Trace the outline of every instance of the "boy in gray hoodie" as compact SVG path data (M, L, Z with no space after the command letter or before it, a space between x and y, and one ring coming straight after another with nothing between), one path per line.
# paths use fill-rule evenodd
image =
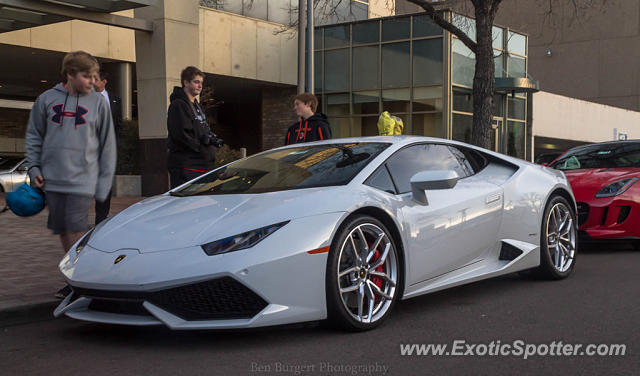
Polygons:
M110 191L116 164L116 153L114 129L108 104L100 94L93 91L95 75L99 68L97 60L85 51L70 52L64 57L62 65L62 74L64 81L40 95L35 102L31 111L26 136L26 148L29 174L32 184L45 190L49 209L48 227L61 237L61 241L65 252L89 229L88 214L94 196L97 201L104 201Z

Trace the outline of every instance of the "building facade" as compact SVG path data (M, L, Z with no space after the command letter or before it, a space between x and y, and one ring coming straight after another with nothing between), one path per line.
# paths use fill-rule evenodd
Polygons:
M423 13L317 27L315 34L315 89L320 99L323 110L329 117L334 135L340 137L377 135L377 118L382 111L388 111L403 120L406 134L446 138L467 142L471 141L472 111L471 89L475 68L475 58L473 52L454 36L435 24ZM527 125L527 95L514 89L509 93L495 93L494 130L492 144L494 150L525 159L531 159L531 127ZM508 28L494 27L494 42L496 77L527 78L527 37ZM474 38L473 21L461 15L446 13L448 17Z

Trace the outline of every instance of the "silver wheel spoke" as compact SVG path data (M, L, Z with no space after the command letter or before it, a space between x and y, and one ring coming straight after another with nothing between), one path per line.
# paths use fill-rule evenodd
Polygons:
M349 268L339 273L338 276L340 278L348 274L354 272L356 272L360 269L356 266Z
M358 232L361 239L361 243L362 243L360 260L363 261L366 259L368 252L368 245L366 239L362 230L362 226L358 227Z
M353 285L345 288L341 288L340 291L341 294L343 294L355 291L359 289L360 285L360 283L357 283Z
M570 209L562 203L557 203L550 211L547 221L547 246L550 253L554 252L556 253L551 255L555 269L561 272L568 270L575 256L575 222ZM554 224L555 228L551 229Z
M356 265L361 265L361 261L360 256L357 250L353 236L353 232L349 237L352 247L352 251L355 257Z
M384 233L380 233L378 237L370 249L366 258L366 263L369 263L371 259L375 254L377 248L384 237Z
M363 308L364 288L364 284L360 284L359 287L357 295L358 303L358 317L361 322L363 318L363 316L362 318Z
M368 284L374 293L385 298L386 299L390 300L393 299L392 296L389 295L384 292L376 285L373 282L369 281L368 280Z
M386 260L386 258L389 252L391 247L391 243L388 243L385 247L385 249L383 253L380 258L376 261L376 263L370 266L370 269L375 269L382 265Z
M389 234L374 223L360 222L360 225L354 226L349 229L348 236L344 238L337 259L337 268L334 275L337 280L339 299L351 318L368 325L375 322L386 315L394 299L398 283L398 258ZM377 286L374 281L382 286Z
M393 287L397 286L396 285L396 283L388 276L384 273L375 271L370 271L369 274L373 276L376 276L381 278L391 285Z

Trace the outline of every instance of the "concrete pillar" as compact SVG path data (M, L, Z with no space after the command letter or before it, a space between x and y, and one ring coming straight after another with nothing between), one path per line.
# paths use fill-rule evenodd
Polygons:
M142 194L146 196L165 192L169 186L167 166L167 133L166 124L169 96L175 86L180 86L180 71L188 65L198 66L199 58L199 0L158 0L157 5L135 9L135 17L146 19L154 23L153 33L136 32L136 65L139 130L141 146Z
M115 94L121 98L122 104L122 114L123 120L131 120L132 116L132 105L133 83L133 67L131 63L126 62L116 63L116 73L114 78L116 79L115 85Z

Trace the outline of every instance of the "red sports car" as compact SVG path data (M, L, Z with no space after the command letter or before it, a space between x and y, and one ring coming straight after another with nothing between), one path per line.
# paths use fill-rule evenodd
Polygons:
M584 240L602 240L623 239L632 241L635 247L640 247L640 184L636 184L640 178L640 141L619 141L579 146L569 150L551 163L550 167L563 171L567 177L577 202L579 231Z

